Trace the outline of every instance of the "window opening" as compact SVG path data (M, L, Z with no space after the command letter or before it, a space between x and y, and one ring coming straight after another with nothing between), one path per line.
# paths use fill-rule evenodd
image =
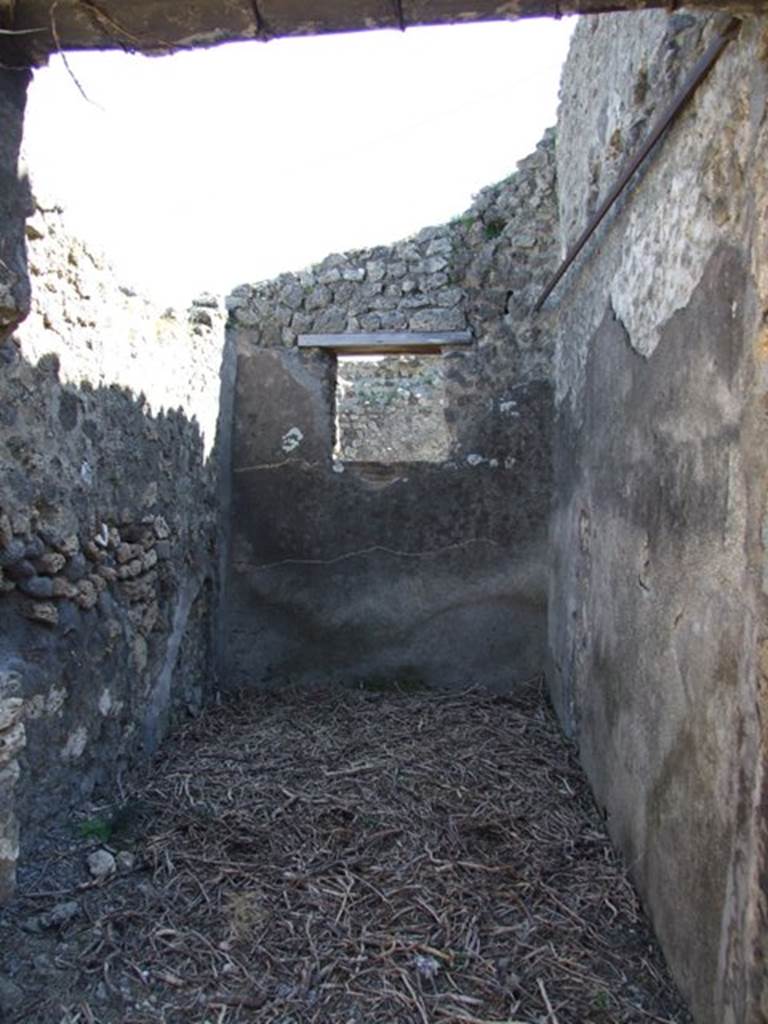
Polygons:
M450 456L450 439L445 414L445 387L444 362L440 355L401 354L381 356L360 355L338 356L336 395L336 445L334 454L337 461L387 464L407 462L443 462Z

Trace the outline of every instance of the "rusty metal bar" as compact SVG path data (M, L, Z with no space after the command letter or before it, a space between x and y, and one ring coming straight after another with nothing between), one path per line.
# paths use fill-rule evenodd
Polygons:
M298 340L299 348L316 348L334 351L338 354L356 355L363 354L437 353L459 346L472 345L472 333L467 330L458 331L428 332L386 331L355 333L321 334L300 334Z
M739 18L732 18L722 32L718 34L702 56L696 63L666 111L661 116L639 150L623 170L618 180L590 220L587 226L568 252L563 261L544 289L533 308L533 312L539 312L547 299L578 256L606 215L621 195L631 179L646 159L661 137L676 119L713 66L728 43L735 37L741 24Z
M259 0L251 0L251 5L257 40L267 41L270 37L264 18L259 7Z

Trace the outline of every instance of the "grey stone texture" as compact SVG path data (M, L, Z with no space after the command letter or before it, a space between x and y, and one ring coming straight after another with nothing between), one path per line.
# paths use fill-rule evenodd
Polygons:
M530 321L529 309L558 257L554 171L554 138L551 132L508 180L483 191L466 215L388 247L335 255L300 273L237 289L229 297L231 339L238 355L232 442L231 547L225 609L226 683L235 687L334 679L355 682L377 677L417 679L428 684L505 686L542 670L545 648L546 537L550 497L551 333ZM336 414L337 361L332 353L296 347L299 334L346 331L445 331L471 328L474 345L440 355L444 391L439 462L423 461L423 452L409 450L397 461L357 446L351 462L335 456Z
M534 153L519 162L517 171L502 182L482 190L469 210L447 225L428 228L394 245L330 255L323 262L296 274L284 274L273 281L238 286L226 299L232 330L246 329L250 348L295 348L299 334L390 331L452 331L470 328L482 358L475 369L482 371L500 362L514 382L550 377L552 341L543 321L531 319L530 309L560 253L555 198L554 131L549 129Z
M20 772L18 757L26 744L26 731L23 719L24 705L19 676L11 671L0 671L0 903L5 902L12 893L15 877L15 870L19 852L19 833L18 822L15 812L15 792Z
M213 613L218 590L216 552L218 470L214 444L223 340L223 310L207 298L184 314L158 309L119 284L101 258L68 235L59 210L37 208L26 226L33 294L30 317L0 347L0 722L0 897L11 891L18 847L30 854L44 831L66 818L70 808L98 791L116 799L116 780L156 747L172 719L198 708L216 681L212 663ZM4 726L4 708L15 711L22 704L23 725Z
M19 156L27 88L31 75L27 72L5 70L0 62L0 172L0 340L6 337L25 316L29 308L30 291L26 268L24 219L31 210L31 198L28 184L19 163Z
M766 657L768 630L766 572L768 470L765 408L768 379L764 312L768 307L768 221L765 20L747 20L676 125L552 300L557 327L554 510L551 531L553 566L549 598L550 686L562 720L577 742L597 799L638 886L676 978L699 1024L755 1024L768 1018L766 971ZM578 25L563 79L558 138L559 201L564 244L573 240L613 178L721 22L716 18L650 13L585 20Z

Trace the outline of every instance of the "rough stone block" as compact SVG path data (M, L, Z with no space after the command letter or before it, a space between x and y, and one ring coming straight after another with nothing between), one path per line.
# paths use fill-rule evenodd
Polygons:
M25 542L25 557L30 560L35 560L41 557L45 551L45 546L41 538L37 535L33 535Z
M5 543L0 551L0 568L8 568L24 559L25 555L25 545L23 541L15 538L11 538Z
M20 697L8 697L4 698L0 698L0 732L6 730L20 722L24 711L24 700Z
M103 561L106 557L106 553L94 540L89 540L83 544L82 549L85 556L91 563L97 563Z
M63 570L66 564L66 557L58 552L47 552L41 556L35 564L36 569L40 574L54 576Z
M11 514L12 529L15 535L22 537L28 537L31 532L31 520L28 513L21 511L16 511Z
M329 288L324 285L319 285L312 288L307 295L305 301L306 309L310 311L322 309L326 307L332 298L332 294Z
M0 822L0 904L7 902L14 893L16 884L16 866L19 854L18 835L18 825L15 818L11 817L7 822Z
M34 564L25 559L11 563L4 570L5 575L19 583L20 581L36 576Z
M436 274L441 271L445 270L448 266L448 261L442 256L436 255L425 260L423 266L424 272L428 274Z
M155 597L156 572L148 572L146 576L139 579L125 581L121 588L121 592L126 599L132 603L143 601L152 601Z
M367 281L371 283L376 283L381 281L385 278L387 271L387 266L385 262L381 261L371 261L366 264L365 269Z
M138 543L130 543L122 542L115 553L118 564L123 565L135 559L143 554L142 546Z
M88 564L84 555L78 551L68 558L67 564L64 570L64 574L68 580L75 582L84 576L88 570Z
M156 537L160 540L167 539L170 535L170 529L164 517L160 515L154 518L154 529Z
M70 558L77 554L80 550L80 541L76 534L70 534L62 538L59 538L53 541L52 546L62 554Z
M344 266L341 271L341 276L344 281L355 282L359 283L365 280L366 276L366 269L361 267Z
M413 313L410 318L410 328L415 331L443 331L460 330L466 328L466 319L463 313L457 309L427 308Z
M33 621L52 626L58 625L59 615L55 605L45 602L32 602L25 606L24 611L25 616Z
M91 583L98 593L100 593L106 589L107 585L107 581L98 571L89 575L86 580Z
M26 735L24 722L17 720L12 725L0 732L0 768L5 767L17 758L19 754L26 744Z
M78 606L84 610L90 610L95 606L98 600L98 591L90 577L85 579L80 580L78 584L78 594L75 600Z
M144 611L140 628L145 635L150 633L154 628L158 621L159 617L159 605L157 601L152 601Z
M52 597L54 593L53 580L48 576L32 576L21 580L18 585L20 590L29 596L45 600Z
M78 593L77 585L72 581L64 577L55 577L52 581L52 596L58 598L65 598L72 599L76 597Z

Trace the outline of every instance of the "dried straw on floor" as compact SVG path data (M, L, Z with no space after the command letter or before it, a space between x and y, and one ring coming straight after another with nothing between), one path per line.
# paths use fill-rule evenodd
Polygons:
M70 966L60 963L59 979L21 1020L75 1024L80 1022L326 1024L611 1024L688 1021L639 910L637 899L611 847L573 754L560 735L538 684L530 684L508 698L479 694L283 693L225 705L192 722L168 747L151 780L121 812L110 845L136 851L137 869L81 894L84 912L69 938Z

